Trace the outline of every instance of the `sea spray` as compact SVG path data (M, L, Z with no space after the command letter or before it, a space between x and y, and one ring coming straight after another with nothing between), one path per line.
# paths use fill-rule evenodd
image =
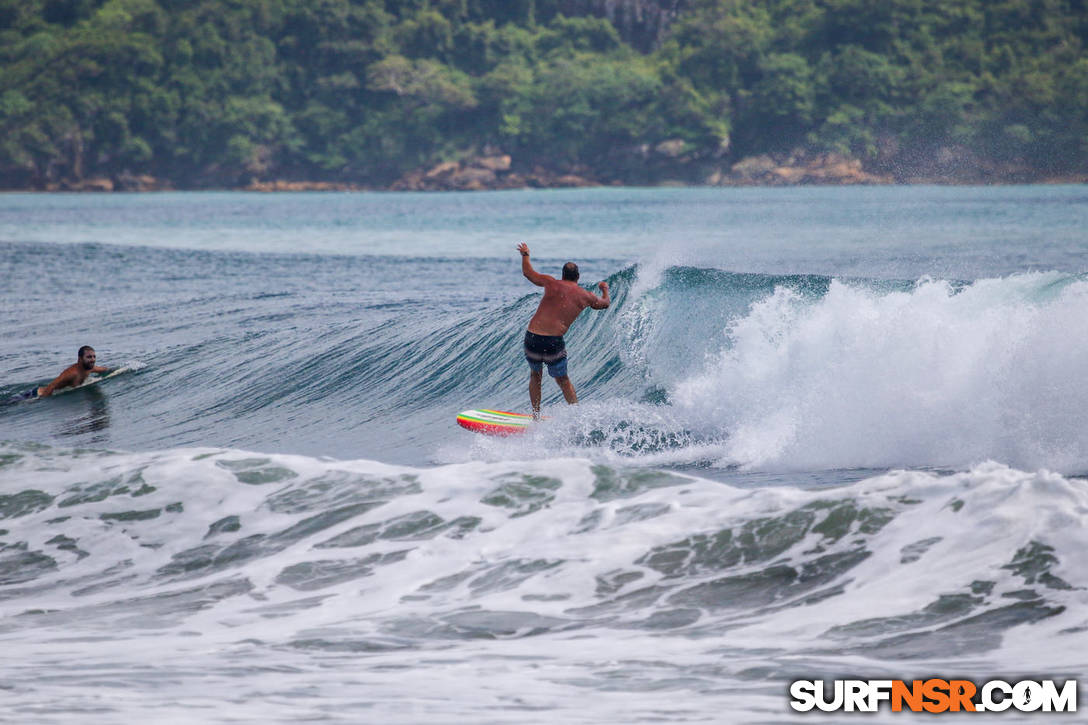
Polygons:
M1080 383L1088 348L1088 282L1081 278L1052 273L1020 275L959 285L924 279L906 291L880 292L861 284L832 283L826 295L813 301L783 284L726 327L721 351L708 360L701 371L673 388L670 398L692 427L726 435L723 459L748 466L798 468L875 467L897 465L963 466L989 457L1027 467L1046 465L1072 472L1088 470L1088 434L1075 413L1088 405L1088 389Z

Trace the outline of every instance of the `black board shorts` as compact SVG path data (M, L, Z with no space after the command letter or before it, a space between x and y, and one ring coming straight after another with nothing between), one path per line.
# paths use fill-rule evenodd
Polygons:
M30 390L10 397L8 402L21 402L38 398L39 388L35 387Z
M534 372L541 372L544 364L547 364L549 375L555 378L567 376L567 355L563 336L548 336L540 335L527 331L524 340L525 358Z

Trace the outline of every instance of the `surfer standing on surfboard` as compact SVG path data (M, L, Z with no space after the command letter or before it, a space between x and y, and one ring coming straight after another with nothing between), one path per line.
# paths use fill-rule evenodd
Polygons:
M562 280L534 271L530 261L530 252L526 243L520 243L517 248L522 257L522 272L532 284L544 287L544 296L529 324L524 340L525 357L531 369L529 390L534 419L540 415L542 370L544 364L561 389L568 404L577 404L577 398L573 385L567 375L567 355L563 337L570 325L586 307L601 310L610 306L609 287L604 280L597 285L601 292L600 297L578 285L579 271L575 262L568 262L562 267Z
M49 397L57 390L70 387L76 387L84 383L91 373L100 373L109 372L109 368L96 366L96 354L93 348L85 345L79 348L77 355L77 362L67 368L49 384L43 387L35 388L17 397L24 400L39 397Z

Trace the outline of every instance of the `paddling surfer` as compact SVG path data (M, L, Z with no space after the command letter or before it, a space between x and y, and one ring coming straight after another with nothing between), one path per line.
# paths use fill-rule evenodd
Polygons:
M96 354L93 348L85 345L79 348L77 355L77 361L62 372L50 383L46 386L34 388L18 397L18 399L27 400L39 397L50 397L56 390L82 385L91 373L102 373L109 372L109 368L96 365Z
M599 310L609 308L610 302L608 282L603 281L598 284L601 293L599 297L578 285L579 271L575 262L567 262L562 268L562 280L536 272L531 265L529 247L523 242L517 248L522 257L522 272L531 283L544 288L544 296L529 324L524 339L525 357L531 369L529 392L534 417L539 417L543 365L547 364L549 373L560 387L568 404L577 404L577 398L574 388L567 374L567 354L563 338L570 325L587 306Z

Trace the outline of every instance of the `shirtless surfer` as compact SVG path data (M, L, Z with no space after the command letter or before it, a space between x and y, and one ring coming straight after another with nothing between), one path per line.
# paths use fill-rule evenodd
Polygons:
M67 368L47 386L35 388L17 397L18 399L27 400L39 397L48 397L58 390L71 387L77 387L85 382L90 373L102 373L109 372L109 368L96 366L96 352L91 346L81 346L77 353L77 362Z
M577 404L577 398L573 385L567 375L567 355L563 338L570 325L587 306L597 310L609 308L610 302L608 282L599 282L600 297L578 285L579 271L576 263L568 262L563 266L561 280L536 272L531 265L529 247L522 242L517 248L522 257L522 272L532 284L544 287L544 295L535 314L530 321L524 340L525 357L531 369L529 392L534 417L539 417L543 365L547 363L549 375L553 377L561 389L568 404Z

